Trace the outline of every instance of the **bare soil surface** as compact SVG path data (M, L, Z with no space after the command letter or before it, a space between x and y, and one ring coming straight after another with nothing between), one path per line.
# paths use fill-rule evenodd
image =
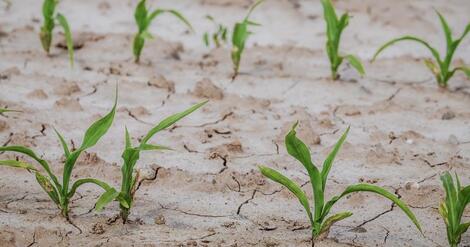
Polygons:
M352 217L333 226L328 237L316 246L447 246L445 227L436 209L443 196L439 176L443 171L450 170L460 175L464 184L470 183L470 82L460 73L450 81L450 90L440 90L422 60L430 56L427 50L411 43L394 46L372 65L368 62L378 46L389 39L404 34L414 34L428 40L443 51L446 45L433 6L447 17L456 34L460 35L469 19L470 2L466 0L400 0L390 1L358 0L336 1L339 12L349 11L353 17L343 36L342 48L345 53L355 53L365 62L367 76L362 78L346 65L341 66L341 80L330 81L328 60L324 51L325 26L319 1L293 0L269 0L254 13L253 18L264 26L255 28L242 62L240 76L231 83L230 47L210 49L203 46L202 33L214 27L203 17L208 13L227 26L242 18L251 2L247 0L207 0L151 1L151 6L178 9L192 21L197 33L190 33L171 16L162 16L151 28L157 39L147 43L139 66L133 63L131 44L135 27L132 11L137 1L119 0L63 0L57 9L69 19L77 45L75 67L71 70L61 36L58 31L50 57L43 52L38 37L41 1L20 0L0 9L0 106L24 111L0 116L0 145L25 145L34 149L52 164L55 171L61 172L64 158L53 128L60 130L71 145L79 145L84 132L92 122L110 110L113 102L115 84L119 84L119 107L113 127L98 145L82 156L74 171L73 178L94 177L104 180L117 187L120 182L120 156L124 146L124 126L128 128L135 142L162 118L209 97L211 103L154 138L154 142L173 147L175 151L145 153L137 166L144 175L129 222L125 225L115 218L119 207L115 202L98 214L91 209L102 191L92 186L82 187L72 203L72 226L60 216L58 210L27 171L0 167L0 246L310 246L308 223L303 209L289 192L260 175L256 166L262 164L280 170L301 184L311 194L305 169L286 153L282 139L295 121L300 120L299 136L310 145L314 161L319 165L347 126L351 126L351 132L332 169L327 192L329 197L338 194L349 184L367 182L382 186L398 195L412 207L425 230L422 237L403 213L386 200L371 194L356 194L340 202L332 211L352 210ZM470 38L458 50L455 62L470 64ZM470 245L470 234L462 239L462 246ZM2 159L18 157L12 154L1 154Z

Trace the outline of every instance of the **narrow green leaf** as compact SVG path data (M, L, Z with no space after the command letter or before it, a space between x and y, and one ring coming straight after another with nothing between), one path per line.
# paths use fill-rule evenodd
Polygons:
M136 7L134 14L134 17L140 32L146 29L147 21L147 9L145 5L146 4L146 0L141 0Z
M60 203L59 194L54 186L51 184L49 179L40 173L39 172L35 172L35 176L37 181L43 189L56 204L59 205Z
M348 55L345 57L351 65L352 66L358 71L361 76L365 75L365 71L363 66L361 62L358 58L353 55Z
M324 161L321 173L322 181L322 186L324 192L325 188L329 172L330 171L335 158L337 154L341 148L350 130L350 127L348 127L341 137L337 142L332 150Z
M141 146L146 145L150 138L151 138L157 133L167 128L186 116L190 114L198 109L207 103L209 101L204 101L202 102L197 104L182 112L173 115L169 117L168 117L159 123L158 125L151 129L141 142Z
M173 150L172 148L160 145L150 144L145 144L140 147L140 150L145 151L150 151L167 150Z
M459 237L461 235L463 234L468 230L470 226L470 222L465 223L460 225L459 226L457 230L457 231L456 235L457 233Z
M252 13L255 9L256 8L266 0L257 0L249 9L247 14L245 18L245 20L248 20Z
M444 17L436 10L435 11L439 18L444 31L445 36L446 38L447 50L448 52L451 48L453 42L452 37L452 31Z
M302 163L302 164L306 169L309 175L311 183L314 196L315 207L315 211L314 218L316 222L319 219L323 210L324 199L324 195L322 183L322 178L320 173L317 167L312 163L311 158L310 152L308 148L301 140L296 137L296 133L295 129L299 123L297 121L293 126L290 132L285 136L285 142L286 148L289 154Z
M21 168L33 171L37 171L37 169L32 165L28 163L20 161L14 160L0 160L0 166L7 166L17 168Z
M303 190L294 182L280 173L270 168L262 166L259 166L259 169L263 175L272 180L275 182L279 183L284 186L288 189L297 197L299 201L306 211L307 214L309 219L312 226L314 221L312 216L311 209L309 204L308 199Z
M128 131L127 126L125 129L125 148L127 149L132 147L132 144L129 132Z
M22 111L14 110L0 108L0 114L10 112L20 112Z
M121 193L117 191L113 188L110 188L112 189L108 190L101 195L97 201L95 206L95 210L99 212L102 211L105 206L116 199L119 195Z
M421 233L422 233L421 227L416 217L406 204L402 201L395 195L380 187L374 185L368 184L358 184L352 185L347 187L343 193L339 196L335 197L331 200L325 205L325 216L334 204L340 199L349 194L357 192L370 192L375 193L384 197L390 200L398 206L409 218L414 224Z
M210 43L209 42L209 35L206 31L203 36L203 40L205 45L207 46L205 47L209 47Z
M74 47L72 35L69 25L66 19L61 13L57 14L57 19L59 23L62 27L64 31L64 34L66 39L67 49L68 49L70 64L72 68L74 64Z
M374 55L372 61L373 62L374 62L378 55L384 50L390 46L398 42L405 41L413 41L423 45L428 48L438 63L440 64L442 63L440 57L439 52L438 54L437 50L432 47L426 42L418 38L411 36L403 36L403 37L395 39L392 40L386 43L381 47L380 47Z
M333 42L335 41L337 36L338 36L338 20L335 9L334 9L333 5L330 0L321 0L324 12L324 18L326 22L327 26L327 36L329 40Z
M425 64L432 73L437 77L439 76L440 72L440 70L434 62L430 59L425 59L424 62Z
M23 154L28 156L38 162L52 179L55 185L56 185L60 190L61 186L56 177L52 172L48 163L44 160L40 158L30 149L26 147L20 146L6 146L4 147L0 147L0 152L14 152Z
M83 178L85 179L80 179L76 181L75 182L72 186L70 192L68 193L68 197L71 198L73 197L76 192L77 189L81 186L89 183L94 184L102 188L103 190L108 191L112 189L113 188L106 183L100 180L92 178Z
M99 140L103 135L105 135L111 126L114 119L116 109L117 105L118 93L117 86L116 88L116 93L114 105L110 112L102 118L97 121L90 126L86 132L84 136L82 144L80 148L82 151L94 146Z
M468 78L470 78L470 67L458 67L454 69L455 73L457 71L461 71L465 73Z
M322 225L321 228L319 235L323 234L327 232L328 232L332 225L353 215L353 213L349 212L343 212L334 215L326 219Z
M63 148L64 153L66 158L68 158L70 156L70 152L67 144L62 135L54 128L54 130L59 139L60 142Z

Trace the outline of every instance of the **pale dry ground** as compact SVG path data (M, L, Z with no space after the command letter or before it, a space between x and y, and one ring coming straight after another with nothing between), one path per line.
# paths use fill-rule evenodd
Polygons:
M317 246L446 246L445 227L436 209L443 195L439 180L439 173L448 170L457 172L465 184L470 183L470 82L460 73L454 77L449 91L439 90L421 60L429 55L426 49L410 44L402 44L388 51L374 64L366 63L367 77L361 78L346 65L341 68L342 80L331 82L324 46L324 26L319 1L267 1L252 17L264 25L256 30L242 63L242 73L234 83L230 82L229 48L211 50L204 47L201 40L202 33L213 26L203 18L208 12L227 25L244 16L249 1L217 0L151 1L153 6L173 7L182 11L193 23L198 33L192 35L170 16L160 18L151 29L158 37L146 45L140 66L133 63L130 47L134 25L131 12L137 1L109 0L62 1L58 9L68 17L80 48L76 52L76 67L69 69L66 51L54 46L50 58L41 49L37 34L40 24L40 0L14 1L10 9L0 9L0 105L24 111L0 117L0 145L22 144L31 147L53 164L54 170L60 172L63 156L52 127L61 131L68 141L78 145L88 124L111 109L115 85L119 84L119 109L113 126L99 144L84 155L74 171L74 177L98 177L118 187L120 180L120 156L124 143L124 125L130 129L134 142L163 117L184 109L206 97L212 98L209 104L155 138L155 142L173 147L177 151L144 154L138 166L146 176L138 193L130 224L124 225L112 219L119 209L114 203L99 214L91 210L101 191L91 186L81 188L73 203L72 218L78 229L67 223L37 184L33 176L24 171L0 168L0 246L310 246L306 217L296 199L278 185L263 178L255 166L262 164L278 169L304 185L308 180L303 167L286 153L282 139L294 121L300 120L300 135L311 147L313 159L319 164L348 125L353 128L333 167L328 185L328 197L340 193L347 185L362 181L384 186L398 195L411 206L423 225L425 237L421 236L402 212L383 199L369 194L356 194L339 203L333 211L352 210L355 216L334 226L327 239ZM369 60L377 47L389 38L409 33L424 37L443 50L444 40L433 7L441 10L459 35L469 20L470 2L465 0L351 1L336 3L341 12L349 9L353 18L343 37L342 50L358 54L363 60ZM470 39L466 39L457 55L457 62L470 64ZM470 244L468 233L463 240L463 246ZM2 154L2 159L17 156ZM303 186L310 195L309 186Z

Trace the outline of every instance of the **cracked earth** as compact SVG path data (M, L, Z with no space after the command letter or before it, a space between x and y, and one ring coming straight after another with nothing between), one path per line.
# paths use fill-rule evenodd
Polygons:
M42 51L38 38L40 0L13 1L9 9L0 4L0 106L23 111L0 116L0 145L24 145L32 148L50 162L57 173L62 171L63 154L54 133L54 127L63 133L71 147L77 147L88 125L112 107L115 85L119 84L119 106L113 126L97 146L81 156L72 178L91 177L102 179L117 187L120 182L121 153L124 146L124 126L128 128L135 142L162 118L208 98L211 103L153 138L156 143L172 147L175 151L144 153L138 164L140 182L129 224L124 225L116 216L119 209L115 202L99 213L92 210L101 191L93 186L81 187L71 205L71 223L61 218L58 211L28 172L0 167L0 246L310 246L308 223L303 209L289 192L260 175L256 166L261 164L280 170L299 183L309 195L311 191L304 168L286 153L282 139L295 121L300 120L299 136L311 147L313 160L319 165L346 127L351 125L351 132L332 169L327 191L328 198L337 194L349 184L363 182L384 186L411 206L424 228L424 236L420 235L404 214L388 201L370 194L354 194L336 205L333 211L352 210L353 216L333 226L327 238L316 246L446 246L445 228L437 209L443 194L438 175L446 170L458 173L465 184L470 183L470 82L460 73L451 80L449 91L439 90L421 60L430 56L425 50L412 44L395 46L373 64L365 62L367 76L362 78L346 65L341 67L341 80L331 82L324 46L324 24L319 2L302 0L268 0L252 17L264 25L256 29L249 42L238 79L231 83L230 48L208 49L202 45L202 33L213 28L203 17L208 13L227 25L243 17L250 0L210 0L150 1L152 6L178 9L191 20L196 30L195 34L189 33L170 16L162 16L151 29L157 38L146 44L140 65L134 65L130 48L135 29L132 13L136 0L60 1L59 10L69 18L77 45L75 69L70 69L62 37L58 34L50 58ZM415 34L444 49L443 34L432 7L439 9L459 34L469 20L470 2L463 0L421 0L373 1L346 0L336 2L340 12L349 11L353 17L343 36L342 49L368 61L381 43L398 35ZM470 64L470 39L459 48L455 62ZM15 159L24 157L3 153L1 159ZM470 237L467 233L462 240L462 246L470 245Z

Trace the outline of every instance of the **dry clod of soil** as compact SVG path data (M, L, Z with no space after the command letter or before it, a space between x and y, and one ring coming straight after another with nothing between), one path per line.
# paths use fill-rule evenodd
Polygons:
M168 80L162 75L159 75L152 77L148 83L149 86L152 86L158 88L165 89L170 93L172 94L175 93L175 83L172 81Z
M220 100L224 98L224 94L222 89L221 89L215 85L213 83L210 79L206 78L205 78L200 81L198 81L193 91L193 94L198 97L211 99Z
M80 103L75 99L66 97L63 97L61 98L55 102L54 107L57 109L65 109L65 110L78 112L79 111L83 111L83 109Z
M0 132L2 132L8 129L9 127L8 123L6 121L2 120L0 120Z
M27 97L33 99L38 99L43 100L48 98L48 96L45 92L45 91L41 89L38 89L34 90L27 94Z
M75 82L61 82L58 86L54 87L54 94L58 95L59 96L71 96L72 94L80 92L81 90L77 83Z

